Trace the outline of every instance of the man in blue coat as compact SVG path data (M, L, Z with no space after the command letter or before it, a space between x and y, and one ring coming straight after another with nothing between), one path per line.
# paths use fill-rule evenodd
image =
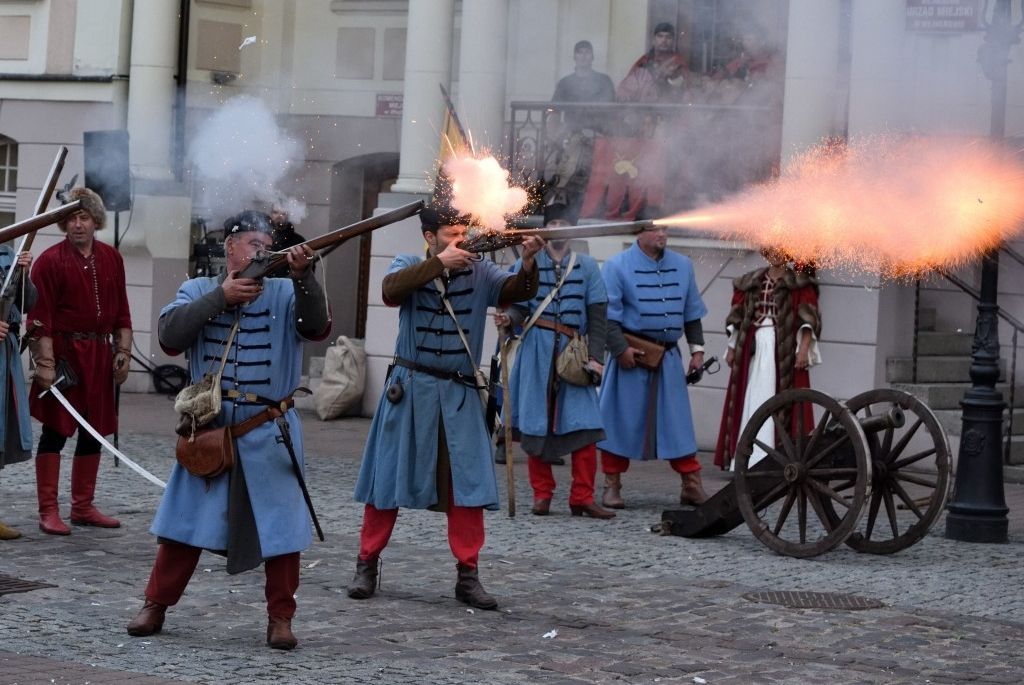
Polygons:
M274 420L284 412L300 473L305 471L300 420L290 396L300 383L303 341L326 339L332 323L327 299L311 268L313 253L308 245L293 246L286 252L290 278L243 279L238 275L256 255L271 250L271 226L265 214L247 210L225 221L226 275L189 279L179 289L176 300L163 309L159 321L159 341L168 354L188 353L192 383L198 382L211 367L215 371L229 346L222 377L222 409L210 426L231 425L237 461L230 471L211 479L195 476L176 462L151 529L160 542L140 613L127 627L129 635L139 637L161 632L167 607L176 604L195 570L203 548L227 556L227 573L237 573L265 564L268 617L267 643L275 649L292 649L298 643L291 630L299 581L300 552L312 543L311 519L291 457ZM233 341L230 333L237 321Z
M447 514L449 546L457 560L456 599L481 609L496 609L497 603L479 583L477 563L484 540L483 510L498 508L498 493L489 435L475 375L487 321L487 308L530 299L538 289L535 255L544 245L542 238L530 237L523 242L523 269L514 275L458 247L466 235L469 218L436 203L420 212L422 232L428 247L426 258L406 253L395 257L381 285L384 303L399 308L399 328L394 361L371 425L354 496L365 504L355 576L346 593L353 599L368 599L375 591L380 555L390 539L400 507L443 511Z
M681 504L700 504L707 499L700 477L701 466L696 458L697 446L679 342L685 333L690 355L689 371L701 368L704 359L702 317L708 313L698 290L691 259L666 249L667 228L659 227L640 233L635 244L606 261L602 271L608 294L608 329L607 342L610 358L599 402L607 438L597 445L602 450L601 465L605 477L603 505L621 510L626 505L621 495L621 474L627 471L631 460L667 459L672 469L682 476ZM660 362L654 369L645 368L642 348L629 345L626 335L635 336L635 345L649 344L665 349Z
M594 258L571 250L567 239L551 239L537 257L540 284L536 296L527 303L515 305L495 315L496 322L504 329L532 322L523 332L514 364L510 370L511 415L513 432L528 456L528 472L534 498L532 509L534 515L548 515L556 484L551 465L563 455L571 454L571 484L568 501L572 515L603 519L615 518L615 513L595 504L596 442L604 437L595 383L600 380L605 353L607 298L600 271ZM592 384L583 386L570 383L558 377L556 360L572 338L586 336ZM575 225L576 213L565 204L554 203L545 207L545 227L554 228Z

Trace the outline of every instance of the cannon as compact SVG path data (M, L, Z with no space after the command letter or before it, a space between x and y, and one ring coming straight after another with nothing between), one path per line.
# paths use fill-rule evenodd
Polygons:
M887 554L905 549L925 536L945 507L951 485L951 458L946 436L934 414L926 405L908 393L892 389L873 389L843 402L815 389L790 389L773 396L753 413L736 444L734 480L699 506L665 511L655 529L662 534L694 538L723 535L745 522L756 538L778 554L804 558L826 553L844 542L860 553Z

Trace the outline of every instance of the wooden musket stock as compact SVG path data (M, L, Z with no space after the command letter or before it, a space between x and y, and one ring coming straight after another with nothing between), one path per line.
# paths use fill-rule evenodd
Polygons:
M348 240L412 216L420 212L425 205L422 200L407 204L374 217L363 220L302 243L315 251L320 251L320 257L324 256ZM256 257L239 273L238 278L259 279L288 262L285 254L274 255L264 254Z
M81 210L82 206L81 200L76 200L56 208L10 225L0 230L0 243L10 241L60 221Z

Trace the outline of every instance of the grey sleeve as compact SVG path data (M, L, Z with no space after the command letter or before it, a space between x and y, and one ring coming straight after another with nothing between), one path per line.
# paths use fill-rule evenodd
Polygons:
M684 333L687 343L690 344L704 345L704 336L701 318L696 320L690 321L684 323Z
M300 335L308 339L316 338L324 334L332 324L326 295L321 285L317 280L312 269L308 269L302 277L293 281L295 296L295 326Z
M588 325L588 356L603 363L605 354L608 326L607 313L607 302L588 305L587 309Z
M622 331L621 324L617 321L608 319L607 323L606 332L606 347L608 352L611 357L616 357L626 350L628 347Z
M158 338L162 347L184 352L196 341L205 325L212 319L220 315L227 307L226 297L222 288L217 287L201 297L191 302L177 306L161 315L158 324Z

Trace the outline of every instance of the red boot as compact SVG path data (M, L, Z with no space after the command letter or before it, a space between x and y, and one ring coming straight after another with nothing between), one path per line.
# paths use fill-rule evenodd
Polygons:
M70 519L73 524L95 526L105 528L116 528L121 527L119 521L100 512L93 506L93 500L97 475L100 463L100 454L75 456L73 460L71 489L72 493L72 506Z
M58 501L58 488L60 468L60 454L56 453L38 454L35 460L39 519L39 528L45 533L53 535L67 535L71 532L67 525L60 519Z

